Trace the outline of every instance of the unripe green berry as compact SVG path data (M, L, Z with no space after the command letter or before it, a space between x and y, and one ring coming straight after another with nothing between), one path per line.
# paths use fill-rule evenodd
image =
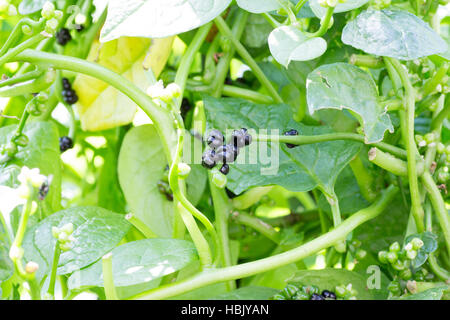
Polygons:
M220 173L216 168L211 171L212 175L212 181L216 187L222 189L226 186L227 182L227 176L226 176L221 173Z
M64 225L60 228L60 232L64 232L66 235L70 236L73 232L74 228L72 223L68 223Z
M443 143L440 142L437 144L437 148L436 149L439 154L441 154L445 152L445 145Z
M59 22L57 19L53 18L51 19L46 21L45 29L44 29L47 33L51 34L55 33L56 30L58 26Z
M179 163L178 166L178 174L179 178L183 179L187 178L190 172L191 172L191 168L188 164L184 163Z
M70 243L60 243L60 247L61 251L66 252L64 251L68 251L72 249L72 244Z
M388 262L387 257L388 252L386 251L381 251L379 252L378 253L378 258L381 263L386 264Z
M395 242L391 244L389 248L389 251L394 252L399 252L401 247L400 248L400 244L397 242Z
M361 260L365 258L367 254L368 253L364 250L362 249L358 249L360 250L357 250L355 254L356 258L356 259Z
M408 280L412 278L412 273L410 269L406 269L402 271L401 271L399 275L401 279L406 280Z
M411 242L413 249L418 250L422 247L423 247L424 243L420 238L413 238L411 241Z
M335 291L336 295L341 298L344 298L347 293L347 291L345 287L346 286L336 286Z
M310 299L310 295L309 295L303 291L301 290L302 291L298 291L293 298L295 300L308 300Z
M343 239L342 241L337 242L334 247L336 251L340 253L344 253L346 250L346 243Z
M23 25L21 29L22 29L22 31L25 35L30 36L33 34L33 29L28 25Z
M400 271L405 269L405 263L400 260L398 260L393 263L392 262L392 266L395 270Z
M390 282L388 286L388 290L393 294L395 295L399 295L401 292L401 286L399 282L394 280L395 281Z
M394 252L388 252L386 258L387 256L387 260L392 264L393 264L397 261L398 257L396 253Z
M54 14L55 8L54 4L48 1L45 3L41 12L42 17L43 17L48 20L52 18L53 18Z
M53 226L52 229L52 236L57 239L59 238L60 229L57 227Z
M417 251L415 250L409 250L409 252L408 250L406 254L408 258L408 259L413 260L417 257Z
M424 140L428 143L426 144L430 144L434 142L435 142L436 138L435 134L433 133L429 133L424 136Z
M278 293L276 294L270 298L272 299L270 300L286 300L286 297L285 299L284 295Z
M58 241L60 241L62 243L67 242L67 241L69 237L70 236L66 233L61 231L63 230L60 229L60 232L58 236Z
M295 294L299 291L299 288L294 285L290 284L289 284L283 289L283 293L288 299L292 299Z

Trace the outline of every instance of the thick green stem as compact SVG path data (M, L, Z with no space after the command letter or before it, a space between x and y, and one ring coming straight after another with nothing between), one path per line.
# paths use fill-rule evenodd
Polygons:
M334 193L329 196L326 196L326 198L331 208L332 215L333 219L333 223L334 227L336 227L340 225L342 221L340 210L338 197Z
M354 54L349 58L349 63L353 64L357 66L362 67L376 69L383 68L384 66L384 62L382 58L379 58L367 55Z
M19 45L9 50L7 53L0 57L0 66L2 66L11 59L15 57L16 55L33 46L46 38L46 37L41 34L37 34Z
M450 116L450 94L447 94L445 98L445 102L444 107L433 119L431 125L432 130L435 130L440 128L444 121L444 120L449 118Z
M408 168L406 162L395 157L390 154L382 152L376 148L372 148L369 152L368 157L371 162L384 169L398 176L408 176ZM423 160L417 164L416 170L417 168L417 174L418 176L422 175L425 169L425 164Z
M311 37L320 37L324 35L328 30L330 27L330 26L334 11L335 8L333 7L328 7L327 11L324 17L322 18L321 23L319 30L311 35Z
M430 173L426 170L421 177L422 182L427 190L435 213L437 217L444 236L448 252L450 257L450 224L449 215L445 205L444 201L438 188Z
M404 97L406 113L406 122L407 146L406 144L407 154L408 175L411 197L412 211L414 216L418 232L424 232L424 220L423 222L424 213L421 202L418 183L417 168L417 163L416 156L418 153L417 147L415 143L414 132L415 106L415 92L410 80L408 73L403 66L398 60L391 58L387 58L393 65L401 79L405 92Z
M144 222L131 213L130 213L125 216L125 217L129 222L147 238L156 238L157 236Z
M219 16L214 21L221 34L230 39L235 48L237 52L251 69L254 73L256 77L267 90L272 97L276 103L282 103L283 101L278 92L273 86L269 79L265 76L263 72L256 62L250 54L234 35L224 20Z
M358 155L349 164L353 172L357 182L362 194L366 200L370 202L374 201L377 195L375 190L373 190L374 177L370 174L366 168L365 168L360 156Z
M254 91L234 86L228 85L224 85L223 87L222 94L225 96L233 97L237 98L241 98L252 101L253 102L263 104L270 104L274 102L274 101L271 97L261 93Z
M233 220L240 224L247 226L257 231L275 243L278 244L280 241L279 233L270 225L263 221L255 217L245 213L241 212L234 212L232 215Z
M267 142L274 141L278 141L281 143L288 143L297 145L301 145L317 143L329 141L344 140L348 140L360 142L365 144L365 139L364 135L353 133L334 133L330 134L326 134L311 136L280 136L272 135L268 136L264 135L259 135L254 139L257 141ZM407 154L405 150L383 142L376 143L370 144L382 150L389 152L398 157L403 159L407 159Z
M262 197L271 191L273 187L271 186L266 186L264 187L255 187L250 189L244 193L233 199L233 207L240 210L244 210L250 207L254 204L258 202Z
M102 269L104 288L107 301L108 300L119 300L114 283L113 274L112 257L112 253L110 252L102 257Z
M2 81L0 81L0 87L2 87L14 85L18 83L23 82L37 78L42 75L43 71L41 70L36 70L29 72L22 75L16 76L13 77Z
M442 84L444 77L446 77L448 71L450 67L450 63L446 62L439 68L431 79L430 79L425 83L421 92L423 96L427 96L433 93L437 88L440 84Z
M369 220L374 218L383 212L399 190L395 187L391 186L385 190L377 201L369 207L361 210L353 215L331 231L301 246L283 253L255 261L226 268L207 270L193 277L177 283L168 285L142 293L130 298L131 299L164 299L184 293L210 284L248 277L260 273L281 267L288 264L301 260L317 252L333 245L338 241L343 239L352 231L360 225Z
M54 293L55 287L56 277L59 259L60 257L61 251L58 240L55 244L54 253L52 262L52 266L50 276L49 286L47 292L52 296L50 297L54 297Z

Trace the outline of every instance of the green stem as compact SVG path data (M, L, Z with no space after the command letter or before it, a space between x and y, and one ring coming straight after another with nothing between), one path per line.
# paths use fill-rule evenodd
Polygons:
M431 129L434 130L435 130L441 127L444 121L450 117L450 96L448 93L445 98L445 103L444 107L433 119L431 125Z
M233 212L232 217L233 220L238 223L249 227L257 231L267 238L271 240L275 243L278 244L280 241L279 233L270 225L259 219L255 217L245 213L241 212Z
M27 49L33 46L46 38L46 37L41 34L38 34L25 41L19 45L11 49L2 56L0 58L0 66L2 66L17 55Z
M294 10L294 11L297 15L299 13L301 9L306 3L307 2L309 1L307 0L301 0L295 5Z
M324 17L322 18L320 27L318 31L310 35L312 36L309 37L320 37L324 35L328 30L329 29L332 18L334 11L335 8L333 7L328 7L327 11Z
M369 152L368 157L371 162L384 169L398 176L408 176L408 168L406 162L395 157L390 154L382 152L376 148L372 148ZM417 164L416 170L417 168L417 175L419 176L423 174L425 167L424 161L422 161Z
M119 300L114 283L113 276L112 257L112 253L110 252L102 257L102 269L104 288L107 301L108 300Z
M251 90L229 85L224 85L223 87L222 94L225 96L233 97L238 98L242 98L256 103L263 104L271 104L275 101L271 97L261 93Z
M376 192L373 188L374 181L374 177L370 174L366 168L365 168L360 156L358 154L349 164L353 172L357 182L362 194L367 201L372 202L377 196Z
M133 213L130 213L125 216L125 219L129 221L133 226L147 238L157 238L157 236L143 221L136 217Z
M421 204L417 172L417 163L416 156L418 153L417 147L415 143L414 132L415 106L415 92L410 80L407 72L399 61L393 58L387 58L392 64L396 70L400 78L405 89L404 100L405 98L406 122L407 146L406 144L407 154L408 176L410 188L412 209L416 224L417 229L419 233L424 232L424 221L423 223L424 212Z
M428 261L429 265L433 272L435 274L442 280L446 281L450 279L450 272L440 266L433 252L431 253L430 253L428 257Z
M25 24L26 25L32 28L39 28L43 26L43 21L45 20L39 21L34 21L28 18L24 18L19 21L15 26L13 30L10 34L8 38L2 47L0 51L0 56L3 56L16 42L19 38L22 32L22 28Z
M421 178L423 184L427 190L435 213L437 217L443 233L449 255L450 257L450 226L449 215L447 210L443 199L439 190L436 185L436 184L431 175L428 171L425 171Z
M336 227L340 225L342 221L340 210L338 197L334 193L329 196L326 195L326 198L328 202L330 205L333 219L333 223L334 227Z
M382 68L385 66L382 58L372 57L374 56L356 54L352 54L349 60L349 63L361 67L376 69Z
M450 63L446 62L447 63L443 63L441 67L437 70L433 77L426 82L423 87L422 92L422 96L427 96L431 94L437 89L438 85L442 84L444 77L446 77L448 71L450 67Z
M18 83L23 82L37 78L42 75L43 71L41 70L35 70L19 76L16 76L2 81L0 81L0 87L3 87L13 85Z
M255 187L250 189L244 193L233 199L233 207L239 210L243 210L248 208L259 201L262 197L271 191L273 187L271 186L266 186L262 187Z
M256 62L250 54L234 35L224 20L219 16L214 21L221 34L230 39L234 46L237 52L251 69L254 73L256 77L260 82L268 91L276 103L282 103L283 101L278 92L273 86L269 79L265 76L263 72Z
M61 251L60 248L59 243L60 242L56 241L55 246L53 258L49 285L48 290L48 294L49 294L53 297L54 297L54 293L58 264L60 256Z
M274 28L280 27L283 24L279 23L276 19L274 19L270 13L262 13L262 16L268 21L270 25Z
M360 142L365 144L365 139L364 135L353 133L334 133L330 134L326 134L310 136L280 136L272 135L268 136L264 135L258 135L254 140L263 142L278 141L281 143L288 143L297 145L301 145L317 143L329 141L344 140L348 140ZM369 144L378 148L391 153L396 156L403 159L407 159L407 154L405 150L383 142Z
M344 238L357 227L367 221L374 218L383 212L399 190L395 187L391 186L385 190L377 201L369 207L361 210L347 219L339 226L331 231L301 246L283 253L255 261L225 268L221 268L213 270L208 270L183 281L141 293L129 299L163 299L178 295L204 286L220 282L248 277L260 273L278 268L305 258L317 252L333 245Z

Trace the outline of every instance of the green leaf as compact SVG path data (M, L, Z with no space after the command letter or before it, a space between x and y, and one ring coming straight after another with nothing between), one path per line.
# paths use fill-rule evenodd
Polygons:
M338 13L350 11L354 9L358 8L370 1L368 0L348 0L344 3L338 3L335 8L334 13ZM318 0L310 0L309 3L311 9L317 17L321 18L325 16L327 9L328 8L323 7L320 5Z
M52 122L45 122L36 121L27 123L23 132L29 139L29 144L25 147L20 147L18 152L13 159L5 164L0 165L0 184L14 188L18 186L17 176L20 172L20 168L24 166L31 168L39 168L41 174L48 176L52 175L52 179L48 195L46 196L45 201L50 210L56 211L60 209L61 205L61 166L58 128ZM6 127L0 128L0 145L7 143L11 138L17 127L16 125L11 125Z
M403 296L397 299L402 300L441 300L442 297L445 291L449 289L449 286L442 286L440 287L432 288L419 293Z
M331 191L336 178L341 171L360 149L360 144L347 141L334 141L301 146L293 149L280 148L277 144L254 143L247 148L242 149L235 163L230 166L227 188L237 194L253 186L278 185L292 191L309 191L319 186L327 191ZM259 134L263 133L259 129L267 130L266 134L281 134L288 129L297 129L300 135L315 135L331 131L327 128L321 127L311 127L289 121L292 116L289 105L257 105L241 99L217 99L205 96L204 101L207 121L207 131L214 128L224 131L243 127L255 130ZM259 154L259 159L254 158ZM254 160L253 164L248 160Z
M366 286L367 279L363 276L361 274L344 269L335 269L327 268L329 269L315 270L301 270L297 271L293 278L288 281L291 283L299 283L305 285L313 285L319 287L320 290L327 290L334 291L336 286L352 284L352 286L357 292L356 298L363 300L369 300L373 299L373 295Z
M9 257L9 247L10 247L6 232L1 222L0 223L0 287L2 283L2 282L9 279L12 276L14 272L14 266L12 262ZM0 294L0 299L1 297L1 292Z
M131 226L125 219L123 215L118 214L99 207L74 207L53 214L42 221L38 224L27 230L24 238L23 245L25 252L25 260L37 262L39 266L36 277L41 278L49 273L49 269L52 263L56 241L52 234L52 227L61 227L68 223L72 223L74 227L73 236L75 239L72 249L61 254L58 266L58 274L67 274L80 269L96 261L115 247L122 239L129 230Z
M118 167L120 184L123 191L131 212L140 219L155 233L160 237L172 237L173 203L167 199L165 195L161 194L158 189L158 182L163 180L166 170L167 163L163 148L156 130L153 125L143 125L132 129L127 133L124 139L119 156L119 162Z
M308 76L307 83L307 99L310 112L313 113L318 110L330 108L335 109L346 109L351 110L364 129L366 143L372 143L382 141L386 129L393 133L394 129L389 116L380 104L376 85L370 75L356 66L344 63L336 63L334 64L324 65L316 69Z
M56 0L22 0L19 5L18 10L21 15L27 15L38 11L41 10L46 2L56 2Z
M244 45L251 48L259 48L267 44L267 40L269 35L274 28L269 24L265 18L260 15L256 14L250 14L246 25L245 30L241 38Z
M196 28L214 19L226 9L232 0L196 0L178 1L156 0L124 0L122 1L110 1L108 5L108 13L106 21L101 32L101 41L105 42L125 36L134 37L161 38L179 34Z
M195 247L192 242L175 239L145 239L124 244L112 250L113 277L115 286L119 287L130 286L149 282L182 269L198 258ZM70 289L78 289L93 286L103 287L102 262L101 259L94 264L86 268L72 274L69 279L68 285Z
M414 15L406 11L398 10L394 11L386 10L366 10L359 15L355 20L349 22L345 27L342 34L342 41L346 44L350 45L367 53L379 56L385 56L405 60L412 60L440 53L444 53L447 49L447 44L440 36L423 21Z
M281 8L281 6L278 0L237 0L237 2L238 6L245 10L250 12L253 13L263 13L272 11L277 10Z
M270 33L268 40L269 46L272 56L281 64L287 68L289 64L292 60L297 61L306 61L314 59L322 55L327 50L327 42L322 38L318 37L314 38L310 38L293 26L283 26L277 28Z
M269 300L272 296L278 292L278 290L272 288L257 286L248 286L240 288L234 290L217 296L210 300Z

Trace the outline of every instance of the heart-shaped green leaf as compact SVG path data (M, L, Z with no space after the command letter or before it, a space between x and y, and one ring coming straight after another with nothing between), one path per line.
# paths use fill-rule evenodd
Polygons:
M342 63L336 63L319 67L309 74L307 81L307 96L308 106L311 113L321 109L346 109L351 110L364 129L366 143L374 143L382 140L386 130L393 132L394 129L389 116L386 111L379 103L377 88L374 81L368 73L353 65Z
M121 215L99 207L75 207L56 212L28 230L25 235L23 243L23 247L25 251L25 260L37 262L39 266L36 276L40 279L45 275L49 275L49 269L52 264L56 240L52 234L52 227L61 227L68 223L72 223L74 228L72 235L75 239L72 249L61 253L58 266L58 274L67 274L80 269L98 260L105 254L112 250L122 239L131 227L131 224Z
M345 27L342 34L342 41L347 44L371 54L379 56L385 56L405 60L412 60L427 56L446 52L447 48L446 42L432 29L423 21L414 15L406 11L396 10L397 11L383 10L366 10L359 15L355 20L349 22Z
M114 284L118 287L130 286L149 282L182 269L192 262L198 259L197 253L192 242L175 239L145 239L124 244L112 250L112 263ZM95 286L103 287L102 261L100 260L94 264L72 274L69 279L68 285L70 289L78 289Z
M105 42L125 36L134 37L161 38L179 34L196 28L214 19L226 9L232 0L188 0L184 1L172 0L117 0L109 2L107 18L101 32L101 41Z
M306 61L314 59L322 55L327 50L327 42L322 38L318 37L314 38L310 38L293 26L283 26L277 28L270 33L268 40L269 47L273 57L281 64L287 68L291 61Z

